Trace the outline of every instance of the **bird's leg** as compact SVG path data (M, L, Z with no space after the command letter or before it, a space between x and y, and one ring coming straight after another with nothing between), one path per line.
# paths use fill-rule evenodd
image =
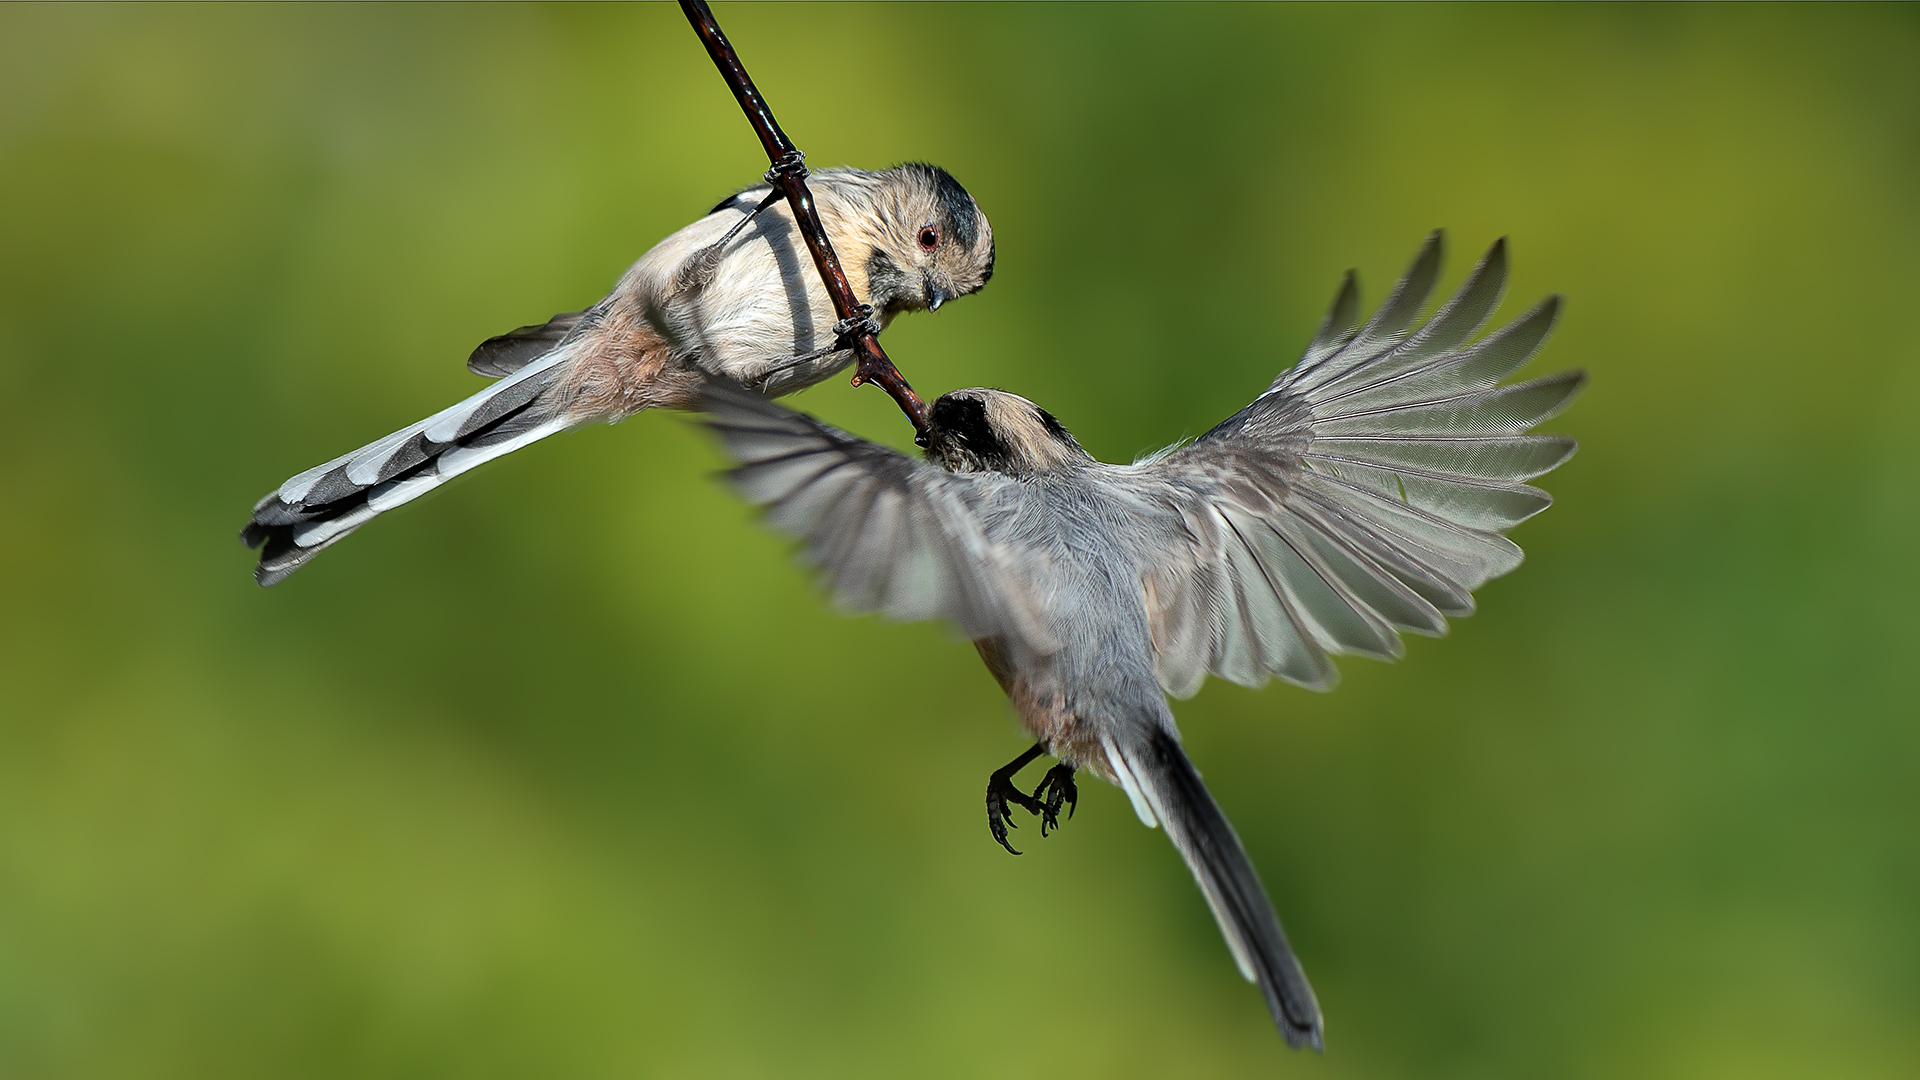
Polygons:
M833 328L834 339L833 343L821 349L785 360L770 369L761 378L760 388L764 391L766 381L783 371L822 359L832 354L849 348L851 340L864 334L879 333L879 325L873 317L872 305L863 304L858 307L856 316L836 323Z
M678 284L683 289L698 291L710 285L716 274L719 263L727 247L741 231L759 215L784 197L782 189L777 185L764 199L738 221L718 240L696 252L685 261L677 273Z
M1077 808L1077 788L1073 779L1075 768L1061 761L1050 769L1034 792L1034 798L1043 804L1040 812L1043 839L1052 830L1060 828L1057 816L1059 810L1064 804L1068 809L1070 819Z
M1008 817L1007 807L1010 802L1035 815L1042 813L1042 803L1036 797L1028 795L1013 784L1013 776L1045 751L1044 744L1036 743L1033 747L992 774L987 785L986 803L989 826L994 839L1014 855L1022 854L1012 847L1008 839L1008 827L1018 827Z
M722 248L731 241L743 228L760 214L784 198L784 194L777 186L740 220L733 225L729 230L713 247Z
M761 377L756 388L764 393L767 383L774 376L789 369L818 361L834 353L842 350L843 346L836 342L832 345L782 361L771 368Z

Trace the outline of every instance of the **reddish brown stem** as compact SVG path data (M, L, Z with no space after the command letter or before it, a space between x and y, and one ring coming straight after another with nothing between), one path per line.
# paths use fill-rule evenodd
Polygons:
M783 132L704 0L680 0L681 7L758 135L771 164L768 180L783 189L795 220L843 326L853 325L872 313L854 293L824 230L805 179L804 157ZM914 426L917 436L925 433L927 408L883 350L870 322L866 329L847 335L857 358L853 386L872 381L888 391Z

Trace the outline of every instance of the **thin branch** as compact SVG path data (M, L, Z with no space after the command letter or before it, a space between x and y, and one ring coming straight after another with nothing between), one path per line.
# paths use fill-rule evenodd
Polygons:
M834 332L856 352L855 386L872 381L888 391L913 425L918 436L925 433L927 408L878 343L872 308L857 299L825 232L807 186L804 156L783 132L704 0L680 0L680 5L758 135L771 164L766 179L783 190L794 218L840 319Z

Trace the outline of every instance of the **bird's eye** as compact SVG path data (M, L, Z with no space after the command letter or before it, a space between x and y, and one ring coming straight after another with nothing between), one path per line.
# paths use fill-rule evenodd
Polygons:
M929 226L923 228L918 235L918 242L925 251L933 251L939 243L939 232L934 228Z

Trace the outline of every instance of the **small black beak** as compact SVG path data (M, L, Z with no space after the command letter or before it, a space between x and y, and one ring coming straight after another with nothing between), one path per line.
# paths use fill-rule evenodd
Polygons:
M949 297L936 287L930 278L924 279L923 290L924 300L929 311L936 311Z

